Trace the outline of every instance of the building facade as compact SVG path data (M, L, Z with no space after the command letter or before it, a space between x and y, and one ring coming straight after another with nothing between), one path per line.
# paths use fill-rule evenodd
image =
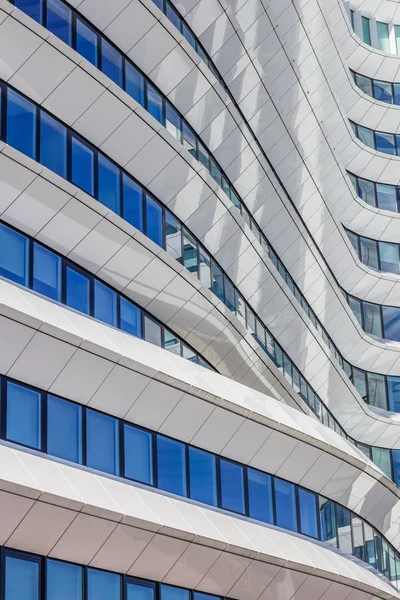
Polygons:
M398 600L400 596L400 53L400 6L396 0L281 0L0 0L0 600Z

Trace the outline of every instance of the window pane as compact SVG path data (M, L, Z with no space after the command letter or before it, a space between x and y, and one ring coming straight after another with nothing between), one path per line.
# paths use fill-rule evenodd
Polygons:
M38 22L42 24L43 22L43 0L14 0L15 6L20 9L31 18Z
M389 39L388 24L381 22L376 23L377 30L378 48L384 52L389 53L390 51Z
M380 132L375 132L376 146L376 150L389 154L394 155L396 154L395 149L395 143L393 134L388 134Z
M244 474L243 467L233 462L221 459L220 464L221 490L221 498L222 508L244 514L245 511L244 490Z
M6 556L5 561L5 600L39 600L39 566L38 562L23 559L12 556Z
M205 250L200 247L199 250L199 278L202 283L209 289L211 289L211 259L209 255Z
M336 530L336 521L335 504L331 501L319 496L319 509L320 517L321 539L322 541L327 542L335 546L337 545Z
M316 495L303 489L299 488L298 491L299 508L300 526L300 532L311 537L318 538L317 505L317 499Z
M167 1L166 4L166 9L165 13L168 18L179 31L180 31L180 27L181 21L179 16L177 13Z
M391 243L385 242L379 242L380 267L382 272L388 272L398 274L400 274L399 247L398 244Z
M394 92L394 102L396 105L400 105L400 84L396 83L393 84ZM395 28L399 28L399 32L400 30L400 26L395 26ZM397 53L400 54L400 52Z
M144 320L144 339L149 342L160 347L162 346L162 331L160 326L151 319L145 315Z
M186 25L182 21L182 33L186 40L187 40L194 50L196 50L196 41L194 36L190 31Z
M343 551L349 554L353 553L352 552L352 544L351 529L350 512L345 508L339 505L336 505L336 512L338 535L338 547Z
M368 399L370 404L386 410L388 409L388 405L386 395L385 376L372 373L367 373L368 381Z
M67 176L67 129L57 121L42 111L40 111L40 163L65 179Z
M179 141L181 141L181 119L177 112L166 102L166 122L165 126L167 130L175 138Z
M88 600L121 600L121 579L119 575L104 571L101 571L89 568L87 571L87 588Z
M220 268L212 260L212 291L218 298L224 302L224 279L223 274Z
M126 77L125 88L128 94L137 101L140 105L144 106L145 101L144 84L144 79L143 75L138 72L131 64L126 61L125 64L125 71Z
M397 207L396 190L395 186L383 184L376 184L377 196L377 204L380 209L388 210L396 212L397 211Z
M127 596L126 600L155 600L155 587L151 586L142 585L138 583L127 583Z
M117 214L120 214L120 172L119 168L108 160L103 155L99 154L98 163L98 200L107 207Z
M47 572L46 587L47 591L46 600L82 600L83 588L83 570L81 566L55 560L47 559L46 563L47 567L46 572Z
M122 297L120 299L120 328L124 331L130 334L140 338L141 336L141 311L139 307L133 304L133 303Z
M356 515L352 514L351 517L352 530L353 540L353 555L357 557L362 560L364 560L364 544L363 523Z
M361 259L364 264L375 270L379 270L378 253L377 242L368 238L360 237L360 245Z
M162 98L158 92L149 84L147 86L147 109L150 114L158 121L163 124L164 123L163 112L163 103Z
M231 282L225 276L225 283L224 281L225 289L225 304L228 308L230 311L234 312L236 311L235 304L235 291L233 286Z
M376 206L375 189L374 183L364 179L358 178L358 196L362 199L367 203L373 206Z
M102 58L101 69L105 75L106 75L119 86L122 87L123 78L122 61L122 55L112 46L103 38L101 40L101 48Z
M153 470L152 466L153 462L152 451L152 436L149 432L124 424L124 449L125 477L151 485L153 484Z
M365 372L354 367L353 370L353 383L361 397L363 398L363 400L367 401L366 382Z
M72 136L72 182L89 194L93 196L94 194L94 153L88 146L76 138Z
M360 141L369 147L374 148L375 148L374 138L373 131L370 129L361 126L357 126L357 136Z
M158 245L162 248L164 246L163 241L162 214L162 209L160 205L154 200L150 197L146 195L146 235Z
M273 508L272 489L271 476L256 470L249 468L247 469L248 481L249 509L249 516L255 519L268 523L273 523Z
M6 411L7 415L6 426L6 435L7 439L13 441L35 448L41 448L41 394L38 392L23 386L7 382L7 402Z
M197 245L196 241L190 233L183 229L183 264L189 271L197 276L198 272Z
M71 47L72 44L72 12L64 3L59 0L47 0L47 15L46 28Z
M123 173L123 218L139 230L143 232L143 189L129 177Z
M181 345L180 341L173 333L166 329L164 329L164 348L170 352L177 355L181 356Z
M157 455L158 477L158 487L166 491L183 496L187 496L186 487L186 471L185 448L185 444L161 436L157 436Z
M198 159L205 167L209 172L210 169L210 158L209 154L207 150L199 140L198 145Z
M371 527L364 522L364 527L365 547L364 554L366 562L375 568L377 567L377 561L376 550L375 546L374 533Z
M169 254L179 262L182 262L182 242L181 225L177 219L170 213L166 210L165 217L166 248L166 249Z
M393 103L393 96L392 87L391 83L382 81L374 80L373 84L374 88L374 97L379 100L385 102L389 103Z
M7 90L7 129L6 142L24 154L34 159L36 158L36 107L30 102L9 88Z
M246 326L246 311L245 302L242 296L236 290L235 293L236 311L236 315L237 317L243 325L245 328Z
M81 55L98 68L98 37L96 33L77 17L76 22L76 49L80 55Z
M214 455L202 450L191 447L189 447L189 461L190 483L190 497L195 500L214 506L217 504L216 469L216 460Z
M117 326L117 294L113 290L96 280L94 282L94 317L112 326Z
M392 452L393 470L393 479L394 483L398 486L400 485L400 450L394 450L394 449L390 452Z
M346 232L353 247L353 248L358 256L359 256L359 251L358 242L359 236L349 231Z
M389 340L400 341L400 309L395 307L390 307L382 306L384 329L384 337Z
M400 412L400 378L393 376L387 376L388 393L389 405L389 410L395 412Z
M362 321L361 306L361 302L354 298L349 296L348 299L348 303L350 307L358 321L362 328Z
M82 463L82 407L78 405L48 394L47 405L47 450L49 454L77 463Z
M72 308L89 315L90 309L90 283L89 278L69 267L66 267L66 304Z
M214 160L214 159L211 158L211 175L216 182L221 188L222 186L222 174L220 169Z
M358 87L365 93L371 96L373 96L372 89L372 81L370 78L363 76L359 74L355 74L355 80Z
M391 480L392 476L391 463L390 450L382 448L372 447L372 460Z
M280 527L294 531L297 531L296 502L295 499L295 488L293 484L282 480L278 478L274 478L275 497L276 517L276 525Z
M182 122L183 134L183 144L186 150L195 158L197 158L197 146L195 134L193 132L184 122Z
M33 277L33 289L38 292L48 297L58 301L61 301L61 258L44 247L34 243Z
M29 260L29 240L21 234L0 223L0 275L23 286L28 286L29 276L28 270Z
M363 40L366 44L371 45L370 30L369 23L369 19L366 17L362 16L362 30Z
M118 435L118 420L98 412L88 409L86 413L87 447L87 465L95 469L116 475L119 475Z

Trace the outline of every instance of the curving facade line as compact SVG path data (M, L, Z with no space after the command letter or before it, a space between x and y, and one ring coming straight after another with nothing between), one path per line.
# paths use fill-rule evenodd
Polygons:
M355 136L351 125L396 137L400 131L400 111L396 101L398 58L361 41L358 18L365 8L354 5L354 33L343 0L295 0L285 3L197 0L0 0L0 582L2 599L129 600L363 600L400 598L400 373L399 294L397 205L398 157ZM395 23L395 16L383 16L385 2L374 18ZM390 306L390 328L384 316Z

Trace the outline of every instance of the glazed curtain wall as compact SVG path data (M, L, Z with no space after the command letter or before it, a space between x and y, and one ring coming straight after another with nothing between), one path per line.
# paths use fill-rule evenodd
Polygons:
M357 86L366 94L380 101L391 104L400 105L400 83L395 83L378 80L364 76L351 70L350 72Z
M346 508L322 496L285 480L135 425L103 413L4 377L0 377L1 393L1 438L71 462L160 489L184 497L258 520L326 542L366 562L378 570L395 585L400 578L400 556L375 529Z
M359 198L368 204L377 208L394 212L400 212L400 187L388 184L376 183L348 172L349 177Z
M361 142L367 146L380 152L387 153L385 154L400 156L400 135L376 131L366 127L357 124L352 121L349 121L356 136Z
M396 243L384 242L361 236L353 232L346 230L348 236L356 253L363 264L376 271L390 273L400 275L400 245Z

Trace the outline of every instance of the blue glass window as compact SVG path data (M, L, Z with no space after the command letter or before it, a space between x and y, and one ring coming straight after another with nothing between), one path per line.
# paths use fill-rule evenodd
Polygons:
M383 319L384 329L384 338L396 341L400 341L400 308L392 307L382 306Z
M47 405L47 452L54 456L80 464L82 461L82 408L81 406L56 397L48 394Z
M90 314L90 281L88 277L79 272L67 266L66 271L66 305L86 314Z
M31 158L36 159L36 115L37 111L36 106L9 88L7 90L7 129L6 142L10 145Z
M38 292L54 300L59 301L61 300L61 258L49 250L34 242L33 278L33 289Z
M312 493L298 487L299 512L300 522L300 532L305 535L318 538L317 504L317 496Z
M367 17L363 16L361 17L362 21L362 32L363 40L366 44L371 45L370 28L370 21Z
M389 401L389 410L395 412L400 412L400 377L387 376L388 393Z
M197 276L198 272L197 242L196 241L187 230L183 230L183 263L186 268Z
M195 37L188 28L185 23L182 22L182 33L185 38L195 51L196 51L196 41Z
M143 193L142 188L138 185L129 177L123 174L123 218L139 230L143 232Z
M20 9L31 18L40 23L43 24L43 0L14 0L15 6Z
M393 96L392 87L391 83L377 80L373 80L374 93L374 97L379 100L388 103L393 103Z
M11 382L7 382L6 429L6 439L16 442L35 448L40 448L41 444L41 393L28 388Z
M102 37L101 44L101 49L102 63L101 69L105 75L106 75L119 86L122 87L123 79L123 62L122 55Z
M98 66L98 36L91 28L78 18L76 20L76 50L92 64L96 67Z
M124 331L131 334L137 337L141 337L141 310L135 305L131 302L122 297L120 299L120 328Z
M87 571L87 596L88 600L121 600L121 578L119 575L112 573L89 568Z
M117 325L117 294L110 288L99 281L95 279L94 284L94 316L101 321L110 325L115 326Z
M220 463L221 491L221 503L223 508L240 513L245 513L244 487L244 470L242 466L227 460L221 458Z
M93 196L94 194L94 151L84 143L73 136L72 139L72 172L71 176L72 182L89 194Z
M369 147L374 148L375 148L374 136L374 132L370 129L359 125L357 127L357 136L360 141Z
M46 600L82 600L83 590L83 571L82 567L74 564L59 561L55 560L47 559L46 563L47 567L46 594Z
M218 298L224 302L224 278L223 274L221 270L213 260L212 262L212 291Z
M126 600L155 600L155 588L151 585L142 584L135 582L127 582L127 595Z
M395 149L395 142L393 134L388 134L380 132L375 132L376 146L376 150L389 154L394 155L396 154Z
M202 283L209 289L211 289L211 258L209 254L199 246L199 278Z
M197 158L197 144L196 137L193 131L182 121L182 128L183 140L182 142L185 149L195 158Z
M275 497L276 517L276 525L285 529L293 531L297 531L296 501L295 500L295 488L293 484L278 478L274 478Z
M62 177L67 178L67 128L47 114L42 111L40 113L40 163Z
M397 212L397 205L396 190L395 186L384 184L380 184L376 184L377 198L378 207L381 209L393 211Z
M149 342L160 347L162 346L162 331L160 326L154 320L149 317L148 318L145 314L144 319L144 339Z
M195 500L211 505L217 505L216 467L216 461L215 456L205 451L191 447L189 449L190 497Z
M367 203L373 206L376 206L375 187L373 182L364 179L358 178L358 187L357 192L359 197Z
M351 521L350 516L350 512L345 508L339 505L336 505L336 514L338 537L338 547L343 551L351 555L353 550L352 542Z
M399 83L395 83L393 84L394 94L394 102L396 105L400 105L400 85ZM400 52L399 53L400 55Z
M72 11L65 4L59 0L47 0L47 13L46 28L71 47L72 44Z
M162 213L162 209L160 205L154 200L150 196L146 196L146 235L158 245L163 247L163 236Z
M5 600L39 600L39 564L37 561L25 559L14 556L6 556L5 561Z
M28 286L29 274L28 268L29 262L28 256L29 250L29 241L26 237L10 228L0 223L0 275L23 286Z
M235 291L233 286L229 280L225 277L225 304L228 308L230 311L235 312Z
M186 496L186 468L185 445L179 442L162 436L157 436L157 455L158 477L158 487L166 491L177 494L181 496Z
M169 2L166 2L166 9L165 13L167 17L178 30L179 31L180 31L181 21L180 17L170 4Z
M380 307L375 304L364 302L363 303L364 331L379 338L382 338L382 329Z
M149 84L147 84L147 109L150 114L158 121L163 124L164 123L163 112L163 102L162 98L154 88Z
M152 436L150 433L136 427L124 424L124 454L125 476L131 479L152 485L153 483L153 471Z
M118 431L118 423L117 419L111 417L88 408L86 415L87 443L87 465L95 469L116 475L119 475Z
M208 171L210 170L210 157L208 152L204 145L199 141L198 144L198 159L201 164L203 164Z
M179 588L168 585L161 584L160 588L161 594L161 600L189 600L190 597L189 594L190 593L188 589Z
M248 480L249 512L250 517L268 523L273 523L273 506L272 489L271 476L256 470L249 468L247 469Z
M354 75L357 86L365 93L371 96L373 96L372 85L372 80L368 77L363 76L359 74L355 73ZM379 89L378 92L379 94Z
M174 110L170 104L166 103L166 121L165 126L168 131L179 141L181 141L181 119L177 112Z
M117 214L120 214L120 172L119 168L101 154L99 154L98 163L98 200L107 207Z
M379 247L380 267L381 271L385 272L389 272L393 273L400 274L399 248L398 244L385 242L379 242Z
M376 25L376 29L378 41L378 48L384 52L388 53L390 52L389 35L388 24L383 22L378 22L377 20Z
M165 217L165 224L166 246L166 250L173 258L179 262L182 262L182 236L181 225L179 221L170 213L166 210Z
M335 546L337 541L335 504L331 501L319 496L319 510L320 518L321 540L325 542L328 542Z
M400 486L400 450L398 450L392 449L393 471L393 479L394 483L398 486Z
M141 105L144 106L145 100L144 83L144 79L143 75L136 70L130 63L126 62L125 64L126 78L125 88L127 93L133 98Z

